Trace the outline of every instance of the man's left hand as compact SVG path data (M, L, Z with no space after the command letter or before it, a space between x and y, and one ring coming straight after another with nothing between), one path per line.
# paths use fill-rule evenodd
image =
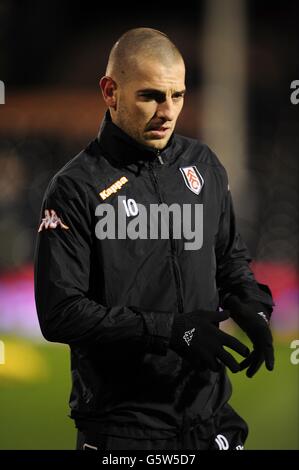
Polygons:
M269 324L270 315L266 308L263 304L256 302L243 303L235 296L229 298L229 301L227 307L230 310L231 316L234 320L249 337L253 344L253 350L248 357L243 360L240 364L241 370L247 369L246 374L250 379L260 368L264 361L266 368L270 371L272 371L274 367L274 356L273 339Z

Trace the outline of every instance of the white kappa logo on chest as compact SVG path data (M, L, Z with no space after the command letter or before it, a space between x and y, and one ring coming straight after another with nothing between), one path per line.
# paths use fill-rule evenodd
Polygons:
M189 166L187 167L181 167L180 170L183 176L186 186L193 192L198 195L200 192L204 184L204 180L202 176L199 172L196 166Z

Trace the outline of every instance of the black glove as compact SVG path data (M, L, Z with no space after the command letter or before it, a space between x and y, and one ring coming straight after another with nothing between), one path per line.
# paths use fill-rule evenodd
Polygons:
M222 331L218 327L218 323L229 318L229 312L225 311L213 311L197 310L189 313L176 314L174 318L171 337L169 347L191 363L195 369L202 370L208 368L216 372L220 370L221 366L220 361L225 365L233 372L241 371L240 366L233 356L222 347L227 346L237 352L245 358L250 352L248 348L235 338Z
M253 344L253 350L250 354L240 365L242 370L247 368L246 375L251 378L259 369L264 362L268 370L272 371L274 367L274 357L273 340L269 324L272 308L265 305L259 302L254 301L246 303L241 301L237 296L231 296L226 302L226 308L229 308L231 316L234 320L247 335Z

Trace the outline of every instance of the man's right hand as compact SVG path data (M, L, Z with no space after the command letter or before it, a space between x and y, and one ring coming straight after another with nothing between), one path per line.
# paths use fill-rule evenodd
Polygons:
M222 331L217 327L218 323L228 319L229 315L229 311L215 311L197 310L189 313L185 313L175 314L173 324L171 337L169 347L182 357L187 359L193 366L196 369L202 370L208 368L217 372L220 368L220 363L222 363L235 373L241 370L239 363L234 358L231 354L224 349L224 345L228 347L244 357L248 356L250 352L248 348L237 339L230 335Z

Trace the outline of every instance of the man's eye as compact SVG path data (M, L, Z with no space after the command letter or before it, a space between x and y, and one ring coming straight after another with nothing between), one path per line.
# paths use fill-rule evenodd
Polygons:
M159 103L163 102L165 100L165 96L161 94L157 93L142 93L138 96L144 101L155 101Z
M177 101L183 98L185 96L182 94L174 94L176 95L172 95L174 96L172 97L174 101Z
M151 101L149 100L154 100L155 98L155 96L154 95L146 94L142 94L144 95L140 95L143 99L147 100Z
M156 101L157 103L161 103L165 101L165 99L166 99L164 94L154 93L141 93L140 92L139 97L142 101ZM173 95L172 96L172 100L176 102L176 101L180 101L184 96L184 94L182 93L177 93Z

